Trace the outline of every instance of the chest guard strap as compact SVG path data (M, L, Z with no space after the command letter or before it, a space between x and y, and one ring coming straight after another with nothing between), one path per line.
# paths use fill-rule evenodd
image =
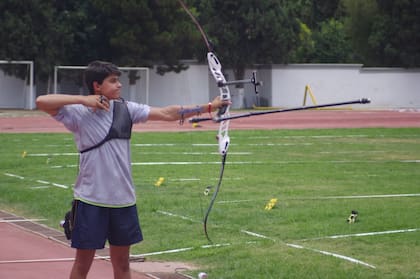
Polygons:
M80 151L80 153L84 153L96 148L102 145L109 140L114 139L131 139L132 125L133 125L132 120L130 116L126 102L123 100L120 101L114 101L113 114L113 120L110 128L105 138L101 141L93 146Z

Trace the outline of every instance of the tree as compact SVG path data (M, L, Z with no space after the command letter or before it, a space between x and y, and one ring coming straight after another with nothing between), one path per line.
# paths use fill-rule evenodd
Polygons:
M416 0L342 0L347 12L345 23L345 29L350 38L355 51L355 60L368 66L387 67L420 67L420 19L418 15L420 12L420 1Z
M420 1L416 0L400 0L394 1L378 0L378 6L379 12L374 21L368 43L374 53L377 65L384 66L420 67L420 16Z
M121 65L130 66L140 65L151 66L158 63L162 66L157 68L159 73L163 73L167 71L180 71L186 68L179 60L188 58L194 46L191 40L190 33L188 32L190 24L184 17L183 12L177 2L169 0L153 1L109 1L93 0L92 3L102 17L106 24L105 36L104 41L108 46L108 50L112 56L112 60Z
M57 59L57 57L64 57L66 49L61 47L71 43L72 39L68 29L63 26L55 24L55 17L54 8L50 1L43 1L39 0L29 1L22 1L4 0L0 2L0 9L3 11L0 15L0 40L3 42L0 47L0 58L7 60L34 60L37 77L46 78Z
M343 23L332 18L331 19L321 23L318 32L314 33L314 49L313 56L311 62L314 63L346 63L350 61L351 57L351 48L348 42L348 40L344 31L344 27Z
M288 16L288 11L280 1L276 0L248 0L244 1L226 0L208 0L201 1L199 7L200 15L199 19L203 24L215 46L220 60L222 61L225 68L232 68L234 73L235 79L243 79L245 70L249 66L257 64L287 63L289 58L288 56L290 51L296 44L298 32L298 23L295 19Z
M343 19L344 21L344 31L347 35L349 39L349 43L353 49L353 61L366 64L364 65L372 65L376 64L373 51L368 42L378 11L376 0L342 0L346 15Z
M137 1L65 0L56 1L40 0L24 0L20 1L4 0L0 2L0 9L5 12L0 13L0 39L5 43L0 45L0 58L7 60L35 60L36 78L45 80L51 75L53 66L59 64L76 65L85 65L91 61L96 59L112 61L119 65L126 66L136 66L140 65L151 66L157 63L161 63L163 67L158 68L161 74L167 71L179 71L187 68L179 60L189 58L194 49L194 41L196 37L186 31L191 30L190 22L186 20L176 1L170 0L151 1L143 0Z

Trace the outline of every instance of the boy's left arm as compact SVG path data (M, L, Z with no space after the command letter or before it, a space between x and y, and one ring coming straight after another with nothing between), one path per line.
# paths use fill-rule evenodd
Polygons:
M148 119L149 120L173 121L180 120L194 116L204 113L210 113L216 110L222 106L229 104L229 101L221 101L220 96L217 96L211 103L194 106L187 106L173 105L160 108L156 107L151 107Z

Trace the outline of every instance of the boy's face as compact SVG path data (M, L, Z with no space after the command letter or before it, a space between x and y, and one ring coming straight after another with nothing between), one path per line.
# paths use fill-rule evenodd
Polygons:
M95 94L102 95L103 95L109 99L116 99L120 98L122 85L121 84L118 75L109 75L100 85L98 82L94 82Z

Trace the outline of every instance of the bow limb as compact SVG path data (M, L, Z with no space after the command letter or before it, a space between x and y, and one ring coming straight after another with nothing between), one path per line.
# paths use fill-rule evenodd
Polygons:
M207 223L209 215L212 209L217 196L221 186L223 176L225 165L227 154L226 152L223 156L222 154L222 162L220 171L219 180L216 188L213 194L208 208L205 215L204 220L203 222L205 235L207 239L211 244L212 242L207 231Z
M222 71L222 67L216 55L212 52L212 48L207 37L200 24L182 0L177 0L190 17L200 32L208 50L207 59L209 68L219 88L221 101L230 101L231 98L229 89ZM229 120L230 119L219 121L219 128L217 136L219 151L222 157L221 167L219 177L219 181L211 200L203 221L205 235L209 242L211 242L207 230L207 223L209 215L212 209L221 185L224 171L228 148L230 143L230 139L228 135L229 124ZM217 118L226 118L230 117L229 108L230 110L230 105L226 105L218 109Z

